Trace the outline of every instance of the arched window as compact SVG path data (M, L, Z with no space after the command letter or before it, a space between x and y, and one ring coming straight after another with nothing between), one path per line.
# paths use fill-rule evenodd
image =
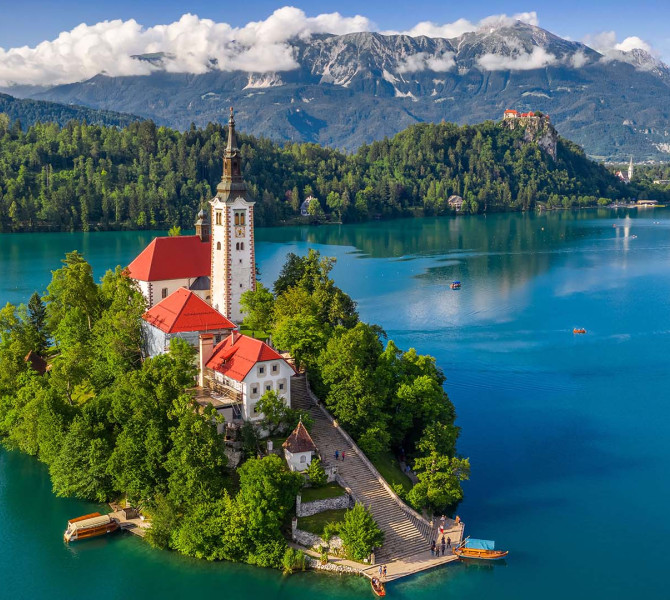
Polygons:
M243 250L244 250L244 243L242 243L244 242L240 243L240 249Z
M234 224L235 226L239 226L240 224L240 216L239 212L236 211L234 214Z
M238 250L240 250L240 246L239 242L237 243L236 244L236 250L240 251Z
M221 242L217 242L217 248L215 249L220 250L221 250Z

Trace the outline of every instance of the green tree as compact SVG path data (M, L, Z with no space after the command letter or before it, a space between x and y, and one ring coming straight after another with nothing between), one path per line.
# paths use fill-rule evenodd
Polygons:
M38 293L34 292L31 297L28 304L28 324L33 341L33 350L40 355L44 355L48 347L48 338L46 328L47 313L45 305Z
M250 290L242 294L240 302L241 311L245 315L244 320L244 326L254 331L271 332L274 316L274 306L275 300L271 291L260 282L256 282L256 290Z
M384 534L374 520L369 510L359 503L356 503L353 509L346 511L344 520L340 527L339 534L343 543L343 547L348 558L359 561L361 561L368 557L375 547L381 547L384 540Z
M311 486L317 488L325 486L327 482L327 476L319 458L314 458L309 465L306 471L309 481Z
M168 236L171 237L177 237L181 236L181 227L177 225L173 225L169 230L168 232Z
M417 474L419 481L409 492L408 499L417 509L428 508L438 512L443 511L463 500L461 482L470 478L470 467L469 460L442 455L432 451L428 456L417 458L415 462L414 469Z

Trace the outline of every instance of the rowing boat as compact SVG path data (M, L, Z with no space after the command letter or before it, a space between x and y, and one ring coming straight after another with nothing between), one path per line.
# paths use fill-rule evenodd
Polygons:
M385 597L386 593L384 584L380 580L376 578L372 578L371 583L372 590L375 595L379 597Z

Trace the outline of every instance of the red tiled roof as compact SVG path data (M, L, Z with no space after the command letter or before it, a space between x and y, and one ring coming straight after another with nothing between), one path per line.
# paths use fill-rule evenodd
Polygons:
M282 356L265 343L259 340L235 332L235 340L232 344L232 336L228 336L215 347L212 356L206 366L211 369L221 373L237 381L243 381L256 363L274 360L284 360Z
M507 109L503 112L506 114L518 114L518 111L513 109Z
M195 236L156 237L128 266L129 273L132 278L143 281L155 281L192 278L203 276L209 276L211 271L211 242L202 242L199 237Z
M315 451L317 450L316 446L307 430L302 423L301 420L296 428L282 445L282 447L293 453Z
M143 319L166 333L190 332L197 331L201 332L225 329L234 329L235 325L194 293L186 288L181 288L154 306L143 315Z

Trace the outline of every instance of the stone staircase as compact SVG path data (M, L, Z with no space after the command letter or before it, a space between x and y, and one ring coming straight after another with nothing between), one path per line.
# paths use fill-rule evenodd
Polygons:
M339 482L348 490L355 500L369 508L376 521L385 534L385 540L382 547L375 552L375 563L388 562L419 554L429 554L430 541L434 534L430 524L416 512L401 501L354 442L338 425L312 394L304 376L294 376L291 381L291 406L308 410L315 422L310 432L325 465L337 465ZM345 451L345 460L335 461L334 455L336 450L341 454Z

